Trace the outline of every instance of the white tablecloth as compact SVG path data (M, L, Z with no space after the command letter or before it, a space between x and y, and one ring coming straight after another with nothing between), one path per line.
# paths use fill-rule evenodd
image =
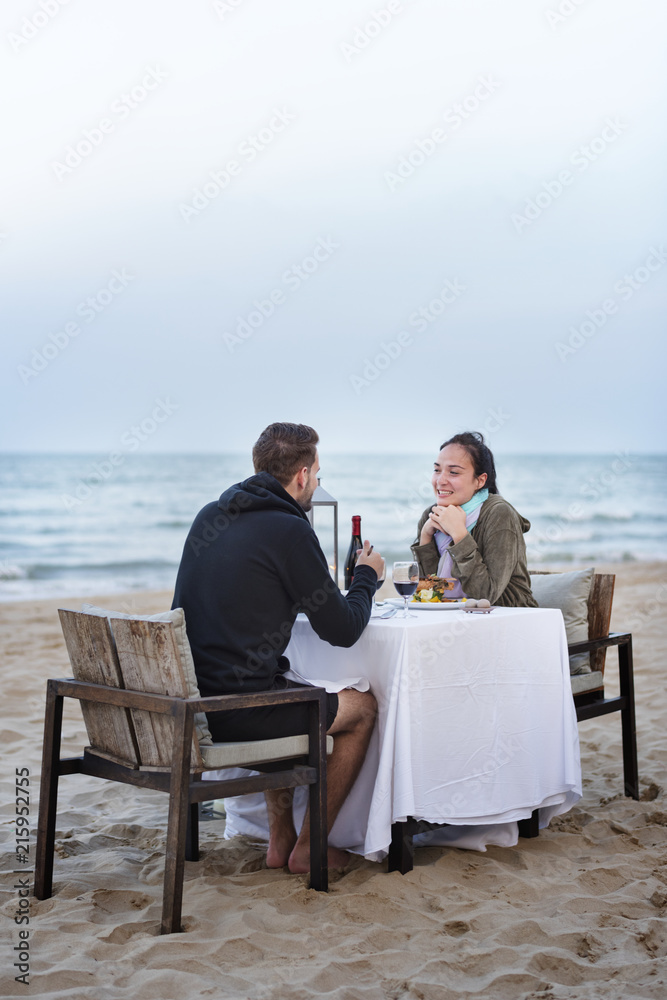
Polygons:
M287 652L294 671L314 682L325 679L340 684L352 678L366 678L379 704L378 722L361 772L334 825L329 842L378 861L387 854L392 822L409 817L451 824L453 828L426 835L428 842L484 849L488 843L509 845L518 841L517 821L540 807L540 826L545 826L553 816L570 808L582 796L577 725L571 692L566 637L560 610L497 608L489 615L467 614L460 610L418 610L412 619L372 619L359 641L350 650L331 646L317 637L305 616L298 616ZM226 799L227 837L240 833L267 839L268 826L263 795ZM296 789L295 814L298 824L304 811L307 789Z

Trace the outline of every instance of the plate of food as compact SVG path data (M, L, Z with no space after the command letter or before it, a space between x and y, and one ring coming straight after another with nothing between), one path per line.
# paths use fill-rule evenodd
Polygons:
M411 610L418 609L422 610L439 611L449 609L465 609L466 604L465 600L456 600L432 602L421 602L412 600L408 602L408 606ZM403 608L403 600L390 598L387 602L399 608Z
M442 610L450 608L465 608L465 600L446 596L453 591L457 582L456 578L440 578L434 575L430 575L420 580L413 598L409 601L408 606L412 608L435 610ZM393 598L390 602L402 607L402 600Z

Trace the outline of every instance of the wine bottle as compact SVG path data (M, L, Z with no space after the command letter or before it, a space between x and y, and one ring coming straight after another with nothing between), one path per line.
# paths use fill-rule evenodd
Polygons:
M344 586L346 590L349 590L354 574L354 570L357 560L357 550L363 547L361 535L361 515L352 516L352 535L345 562L344 571Z

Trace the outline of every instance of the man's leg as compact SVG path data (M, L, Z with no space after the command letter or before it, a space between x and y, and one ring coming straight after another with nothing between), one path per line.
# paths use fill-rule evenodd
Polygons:
M328 830L330 831L341 807L353 785L364 761L376 719L377 705L374 695L351 690L344 690L339 693L339 706L337 715L328 733L335 737L334 749L327 762L327 802ZM308 812L300 833L289 859L289 870L294 873L301 873L310 871L310 828ZM348 859L347 853L329 847L329 867L342 867Z
M281 868L286 865L297 839L293 818L293 788L267 790L264 794L266 799L269 823L269 844L267 852L267 867L272 868Z

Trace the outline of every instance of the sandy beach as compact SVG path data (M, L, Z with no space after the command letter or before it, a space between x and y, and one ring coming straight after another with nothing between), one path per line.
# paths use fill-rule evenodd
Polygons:
M3 756L1 815L4 896L0 992L7 997L35 996L73 1000L132 998L171 1000L193 997L358 1000L462 1000L466 998L663 998L667 993L667 835L665 689L667 653L667 563L628 563L602 569L617 573L612 630L633 631L641 802L623 798L619 714L580 724L584 795L577 808L555 820L538 838L509 849L491 848L485 853L439 848L418 849L413 873L387 875L386 867L356 858L347 873L334 875L328 896L307 889L307 878L265 869L263 847L243 839L223 841L224 819L201 824L202 861L186 865L183 911L185 934L159 937L167 796L75 775L61 780L53 899L30 903L30 986L15 982L13 948L19 940L13 828L15 768L30 768L31 828L36 828L45 686L46 679L71 673L55 609L80 606L81 598L0 604L0 649L2 654ZM134 613L151 613L169 608L169 592L94 597L96 602ZM87 742L79 708L66 705L63 755L75 755ZM607 690L616 691L615 652L607 657Z

